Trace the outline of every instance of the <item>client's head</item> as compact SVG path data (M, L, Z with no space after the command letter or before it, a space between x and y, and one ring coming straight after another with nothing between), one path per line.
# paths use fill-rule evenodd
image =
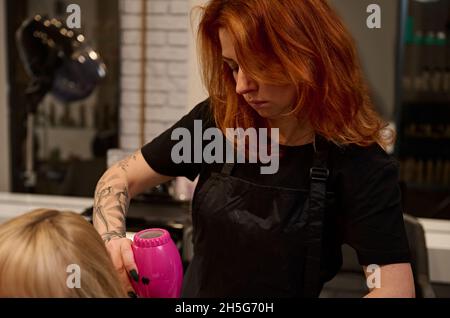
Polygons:
M82 217L76 213L42 209L25 214L0 225L0 297L29 297L34 298L59 297L127 297L122 289L112 262L101 238L92 226ZM79 286L76 281L79 277Z

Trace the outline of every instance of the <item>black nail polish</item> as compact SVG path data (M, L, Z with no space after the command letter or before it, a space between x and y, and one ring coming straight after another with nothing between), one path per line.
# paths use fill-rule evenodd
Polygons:
M130 298L137 298L137 295L133 292L129 291L131 292L128 292L129 299Z
M145 277L142 278L142 283L145 285L149 285L150 283L150 279L149 279Z
M139 282L139 276L136 270L132 270L131 269L130 274L132 278L135 282Z

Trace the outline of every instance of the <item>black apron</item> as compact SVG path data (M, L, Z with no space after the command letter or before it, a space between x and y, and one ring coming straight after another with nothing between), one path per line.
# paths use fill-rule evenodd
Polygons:
M194 254L185 276L182 297L190 298L197 297L318 297L322 287L321 274L322 234L327 192L326 185L329 174L327 167L328 149L329 145L322 137L316 136L313 166L310 171L310 191L260 185L237 178L232 175L234 164L225 163L221 173L214 173L195 194L192 207L193 236Z

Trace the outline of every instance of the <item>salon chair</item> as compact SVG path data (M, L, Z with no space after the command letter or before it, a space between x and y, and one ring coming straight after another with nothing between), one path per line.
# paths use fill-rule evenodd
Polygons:
M428 254L426 243L424 230L422 226L415 217L405 214L404 217L405 227L409 242L412 261L411 263L413 271L417 298L437 298L430 281L429 271Z
M339 273L330 281L325 284L319 298L363 298L369 291L366 283L366 279L362 267L358 261L357 255L354 249L345 243L342 247L343 264Z

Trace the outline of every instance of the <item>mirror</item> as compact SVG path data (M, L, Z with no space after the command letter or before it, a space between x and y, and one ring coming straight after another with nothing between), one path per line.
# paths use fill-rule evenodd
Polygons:
M34 123L34 169L36 173L36 183L32 190L34 193L70 196L89 197L93 195L96 183L106 168L106 153L108 149L117 147L118 141L119 79L119 46L120 42L118 0L80 0L76 1L48 0L37 1L27 0L7 1L9 62L10 67L9 78L11 88L10 93L10 114L11 158L13 174L13 192L30 192L24 184L26 167L26 101L25 91L31 79L20 59L15 40L15 33L25 20L35 17L37 14L62 21L75 21L77 12L73 10L73 5L78 5L80 28L73 28L76 32L82 34L95 51L99 53L107 69L107 75L99 83L93 92L86 98L74 101L64 101L53 94L46 94L37 107Z

